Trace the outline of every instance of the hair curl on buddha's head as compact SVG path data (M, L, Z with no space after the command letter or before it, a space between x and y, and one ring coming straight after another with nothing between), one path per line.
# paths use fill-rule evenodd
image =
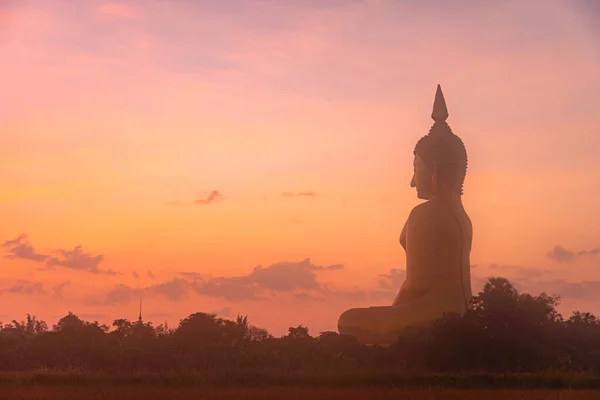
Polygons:
M467 165L467 153L463 141L456 135L452 131L446 121L448 114L444 98L440 87L438 84L432 117L435 121L428 134L421 138L417 143L414 150L414 154L419 156L428 168L432 168L435 162L437 173L437 179L439 185L461 195L463 194L463 186L466 175Z

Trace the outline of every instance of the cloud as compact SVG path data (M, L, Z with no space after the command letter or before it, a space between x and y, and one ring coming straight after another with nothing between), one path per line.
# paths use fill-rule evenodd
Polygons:
M379 275L379 285L380 289L389 289L395 291L399 290L400 287L406 278L406 271L398 268L393 268L387 273Z
M282 196L287 197L316 197L317 195L317 193L313 191L304 191L302 192L284 192L283 191Z
M550 251L547 254L548 257L553 259L558 262L562 263L563 262L568 262L572 261L575 257L575 253L571 251L567 250L564 247L557 245Z
M25 234L21 234L16 238L12 240L5 241L2 245L3 248L7 249L8 254L4 257L11 259L21 259L33 261L38 262L42 262L48 259L49 255L36 252L34 248L28 240L28 236Z
M224 197L223 196L219 191L215 190L212 190L207 196L203 198L199 198L195 200L195 204L200 205L207 205L212 203L221 201Z
M191 287L193 291L202 296L221 298L227 301L235 302L237 301L252 300L257 301L262 299L256 294L257 291L254 285L250 286L245 280L238 277L231 278L219 278L212 280L194 282Z
M243 301L262 301L275 298L280 294L288 294L299 299L317 298L330 295L353 296L357 295L339 294L330 290L318 281L317 272L322 271L336 271L343 270L344 266L340 264L335 264L323 266L313 264L309 258L298 262L282 262L270 265L266 267L257 266L247 275L224 277L213 277L195 272L178 272L179 277L168 281L145 287L133 288L123 283L115 286L101 298L88 298L88 304L105 305L118 305L127 303L141 296L161 296L175 302L180 301L190 292L203 296L217 298L232 302Z
M117 18L130 19L135 17L136 15L135 11L131 5L124 3L111 2L109 3L105 3L100 5L96 8L96 12L101 15L113 18Z
M44 295L48 293L44 288L43 284L39 282L32 282L25 280L18 280L17 283L5 289L0 290L0 292L6 293L17 294L34 295L38 294L39 295Z
M595 248L591 250L584 250L577 253L577 256L587 256L585 255L594 256L600 254L600 246L599 248Z
M154 285L143 287L134 288L124 284L117 284L102 297L92 296L88 297L85 301L88 305L105 305L114 306L126 304L145 296L153 297L160 296L165 297L172 301L179 301L188 293L190 284L187 280L176 278L171 280Z
M62 292L65 287L71 285L71 281L65 281L59 284L52 286L50 290L47 290L43 282L33 282L28 280L18 279L11 285L3 289L0 289L0 293L7 293L29 295L50 295L55 298L58 299L62 298Z
M394 268L385 273L376 275L376 287L356 287L350 290L339 290L319 281L319 272L344 270L343 265L315 265L308 258L298 262L281 262L265 266L257 266L246 275L213 277L197 272L179 272L176 278L150 286L135 288L121 284L114 287L100 299L92 299L88 304L105 305L120 305L137 300L140 296L149 297L161 297L173 302L180 302L192 295L215 298L230 302L240 302L251 301L260 302L279 301L285 297L301 302L325 302L371 304L391 304L399 289L406 278L406 270ZM480 265L471 276L472 287L474 294L481 290L490 276L503 276L510 280L520 291L535 294L543 291L576 300L591 300L597 298L600 291L600 281L570 282L558 279L549 279L551 271L514 265L499 264L493 263L484 268Z
M104 257L102 254L98 255L93 255L90 253L84 252L82 246L76 246L71 250L61 249L56 252L62 256L60 258L56 257L53 257L48 260L47 265L50 269L59 266L70 269L91 272L89 273L99 274L116 275L116 273L110 269L106 270L100 269L99 264L103 261Z
M325 292L325 287L318 282L316 272L327 270L333 271L345 269L343 265L337 264L326 266L313 265L309 258L299 262L280 262L266 267L260 266L255 267L248 275L229 277L207 277L195 272L180 272L180 275L193 281L193 290L200 295L212 297L218 297L229 301L252 300L261 300L266 293L273 292L291 292L295 290Z
M321 301L326 300L322 297L318 297L308 293L304 292L301 292L297 293L293 293L292 296L298 300L305 302L306 301Z
M549 271L537 268L525 267L514 265L510 265L493 263L489 265L489 269L496 271L502 271L502 273L507 273L511 276L521 279L539 278L549 273ZM471 268L473 269L473 265Z
M364 291L357 288L354 292L348 292L348 299L355 301L364 301L367 297L370 301L379 302L391 303L397 294L402 284L406 278L406 271L398 268L393 268L386 273L377 275L377 280L378 284L376 288L368 291Z
M100 313L81 313L83 314L78 314L78 317L85 321L89 321L92 320L94 321L106 319L108 317L104 314Z
M587 280L579 282L574 282L561 279L550 279L531 281L526 282L520 281L509 276L505 277L514 284L520 292L525 293L537 294L543 292L554 295L557 295L564 299L584 301L598 301L600 298L600 281L596 280Z
M139 279L140 278L139 274L135 271L132 271L132 275L135 279Z
M163 296L170 300L175 301L179 301L188 291L189 286L189 282L183 279L176 278L169 281L147 287L143 292L152 296Z
M111 289L100 299L96 297L89 297L85 299L85 303L92 306L105 305L115 306L129 303L134 300L138 299L142 292L142 289L136 289L124 284L117 284Z
M205 278L198 274L187 273L186 276L196 280L193 286L194 291L200 295L222 298L229 301L252 300L264 300L278 293L291 293L295 298L315 299L328 292L327 287L321 284L317 278L317 272L326 270L333 271L345 269L343 265L337 264L326 266L314 265L308 258L299 262L282 262L270 265L266 267L258 266L251 271L247 276Z
M218 316L226 318L230 318L235 316L235 314L230 307L224 307L212 313L216 314Z
M148 270L147 273L148 278L152 279L156 278L156 275L150 270Z
M547 253L548 257L560 263L567 263L572 261L577 258L584 256L594 256L600 254L600 247L589 250L584 250L576 252L566 249L560 245L556 245L551 251Z
M75 246L72 250L60 249L55 252L58 256L53 256L37 252L33 246L28 240L27 234L20 234L17 238L3 242L2 247L7 250L6 258L11 259L19 259L28 260L40 263L45 262L48 270L58 266L70 269L89 272L97 274L117 275L112 269L104 270L99 268L99 264L103 261L104 255L94 255L84 252L82 246Z
M261 288L279 291L288 291L297 288L301 289L314 290L320 289L321 285L317 281L316 271L325 269L325 267L314 265L308 258L300 262L282 262L265 267L259 266L255 268L250 274L242 279L250 283L258 284Z
M579 282L573 282L562 279L552 279L552 271L537 268L525 267L514 265L490 264L489 269L491 273L487 274L483 271L478 269L476 274L472 272L471 276L473 295L481 290L490 277L495 276L505 277L522 293L538 294L542 292L554 295L558 295L565 299L583 301L600 300L600 281L594 280L587 280Z
M224 198L223 194L217 190L213 190L203 196L199 196L195 201L191 202L187 202L178 200L168 201L168 204L173 206L196 205L208 205L214 203L221 202Z
M53 293L53 296L57 298L62 298L62 292L64 288L72 284L71 283L70 281L66 281L62 283L54 286L52 289Z
M203 276L205 275L195 272L179 272L180 275L186 278L195 280L199 280L203 279Z
M540 282L538 286L545 288L544 291L559 295L564 298L587 300L598 299L600 292L600 281L571 282L563 280L555 280L553 281Z

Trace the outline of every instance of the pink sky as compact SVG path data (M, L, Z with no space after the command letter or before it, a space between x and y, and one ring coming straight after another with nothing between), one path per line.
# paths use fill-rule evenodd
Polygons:
M193 311L248 314L251 320L279 335L292 325L307 324L313 334L335 328L338 314L350 307L390 303L401 281L405 257L397 239L409 211L419 202L410 184L413 145L431 126L430 112L437 83L443 85L453 130L464 139L470 158L464 201L474 225L473 284L476 290L487 276L504 275L525 291L563 294L563 312L578 308L600 313L600 210L600 118L600 8L590 1L543 0L490 2L430 0L235 0L84 2L5 0L0 3L0 154L4 167L0 171L0 243L4 243L0 265L1 320L20 319L28 312L52 322L70 310L88 319L109 323L116 317L136 318L140 290L144 291L146 319L174 324Z

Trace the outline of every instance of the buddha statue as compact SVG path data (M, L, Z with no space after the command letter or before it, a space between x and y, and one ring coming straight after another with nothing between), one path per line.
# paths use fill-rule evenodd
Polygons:
M381 306L346 310L338 319L339 334L355 336L362 344L388 345L396 341L404 328L423 326L431 323L448 313L464 314L468 307L471 296L470 255L472 240L472 224L462 204L463 185L467 167L467 156L465 147L461 139L453 133L447 123L448 113L441 87L438 85L431 117L435 121L429 132L417 142L414 151L414 174L410 186L416 188L417 197L425 201L413 208L402 230L399 241L406 253L406 278L391 306Z

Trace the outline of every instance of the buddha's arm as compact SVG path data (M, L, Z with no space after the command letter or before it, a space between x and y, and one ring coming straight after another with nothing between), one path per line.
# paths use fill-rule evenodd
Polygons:
M400 305L408 303L426 294L436 281L436 272L446 268L445 264L451 262L447 249L448 245L445 237L447 232L438 215L429 207L424 205L414 209L410 216L407 224L406 241L407 245L406 268L409 278L404 283L392 305Z

